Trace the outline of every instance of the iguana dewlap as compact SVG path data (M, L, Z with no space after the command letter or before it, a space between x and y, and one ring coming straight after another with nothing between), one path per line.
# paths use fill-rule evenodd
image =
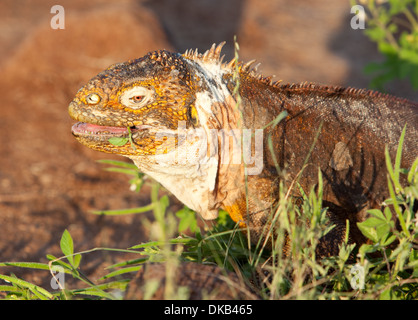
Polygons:
M123 155L132 159L139 169L161 183L181 201L207 219L216 218L219 208L226 209L234 221L250 228L252 237L258 238L277 204L280 172L284 168L288 186L300 174L299 184L307 192L317 183L318 167L322 172L324 182L323 205L329 208L331 221L338 225L323 243L323 254L334 254L339 241L344 237L346 218L350 221L350 240L357 242L364 241L354 223L363 220L367 209L378 207L388 195L384 151L387 144L393 157L403 128L407 124L403 153L402 166L407 169L418 155L418 103L366 90L307 84L290 84L272 83L270 79L257 75L248 64L223 63L220 55L222 44L202 54L191 51L181 54L164 51L152 52L141 58L113 65L93 78L80 90L69 106L70 116L79 122L72 127L73 135L83 144L95 150ZM111 137L126 138L127 143L118 146L108 142ZM287 112L286 118L277 124L277 119L283 111ZM305 168L301 170L312 146L312 150ZM293 188L294 196L298 196L298 188Z

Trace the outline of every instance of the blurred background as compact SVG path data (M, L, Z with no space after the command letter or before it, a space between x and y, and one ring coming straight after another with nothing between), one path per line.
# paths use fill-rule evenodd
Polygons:
M130 191L128 179L125 175L108 172L95 160L121 158L93 151L81 145L72 137L70 128L73 122L68 116L67 107L78 89L96 74L111 64L142 56L151 50L164 49L182 52L190 48L198 48L202 53L214 43L227 42L224 51L227 59L233 58L233 38L236 34L240 47L240 58L244 61L255 59L262 64L258 70L265 75L275 75L275 80L286 82L312 82L357 87L367 87L370 80L362 70L369 63L383 60L374 45L361 31L350 28L351 13L349 0L330 1L310 0L287 1L283 0L124 0L120 1L90 0L49 1L45 0L1 0L0 5L0 227L0 261L33 261L46 262L45 254L60 255L59 241L64 229L68 229L75 240L75 251L100 247L126 248L149 239L149 232L145 230L138 215L119 217L91 215L89 210L108 210L141 206L149 203L149 195L146 188L139 194ZM104 252L96 252L83 259L84 273L100 273L101 268L119 258ZM415 100L418 95L407 81L397 81L388 88L389 93ZM51 29L50 22L55 14L51 13L51 7L58 4L65 8L65 29ZM42 276L34 273L25 276L20 269L17 274L26 280L42 283ZM172 197L172 205L180 207L179 203Z

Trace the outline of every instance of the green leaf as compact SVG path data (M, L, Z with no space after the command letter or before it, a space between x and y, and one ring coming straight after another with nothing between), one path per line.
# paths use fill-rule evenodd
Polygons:
M400 60L401 59L407 61L413 64L418 64L418 54L414 50L408 49L401 49L399 53Z
M392 217L392 213L389 207L385 207L384 212L386 220L387 221L391 221Z
M376 227L376 231L379 242L383 245L391 237L389 233L390 231L390 225L384 222L383 222L378 226Z
M380 210L376 209L368 210L368 213L372 216L362 223L358 224L359 228L365 236L377 243L378 241L381 245L385 246L391 243L395 240L395 236L391 234L391 231L394 227L394 223L391 219L392 215L389 208L386 206L384 215Z
M392 298L392 289L390 288L385 290L380 294L379 299L380 300L391 300Z
M67 229L63 232L62 238L61 236L60 246L61 250L68 260L71 265L75 268L79 265L75 266L75 260L73 255L74 253L73 240L70 234ZM76 258L78 264L81 258Z
M180 220L178 227L178 230L180 233L186 231L184 230L190 229L191 232L195 232L198 230L197 223L196 215L195 215L194 211L193 211L186 207L184 207L184 208L176 212L176 215Z
M81 260L81 256L82 258L81 254L76 254L75 256L74 254L73 261L73 266L76 270L78 268Z
M407 9L407 6L410 1L391 0L387 1L390 3L389 10L389 14L391 15L395 15Z
M229 215L227 211L220 209L218 214L217 223L218 225L223 226L227 226L228 223L232 222L232 220Z
M65 229L62 235L60 243L60 247L65 256L74 254L73 253L73 241L71 236L67 229Z
M374 218L370 218L365 221L360 223L357 223L357 225L359 229L363 234L365 236L369 239L376 243L379 241L379 240L375 226L375 220L370 220Z
M376 251L377 249L378 248L374 245L368 244L362 244L359 250L360 255L363 256L367 253L372 253Z
M381 243L383 246L387 246L394 242L396 240L396 236L390 233L388 234L387 235L386 239L382 239L382 243Z
M382 212L380 211L382 210L376 209L370 209L372 210L368 210L367 212L372 215L376 218L383 220L387 220L386 219Z
M113 138L109 138L108 141L110 143L113 145L118 146L123 146L129 142L129 138L119 137L111 137Z
M364 31L364 32L372 41L379 42L384 41L385 37L385 31L382 29L378 27L374 27L376 28L366 28Z

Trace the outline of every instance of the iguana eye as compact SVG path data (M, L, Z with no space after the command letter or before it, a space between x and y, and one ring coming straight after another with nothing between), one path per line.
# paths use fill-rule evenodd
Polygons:
M120 100L121 103L126 106L133 109L137 109L142 108L142 107L147 105L153 98L153 91L147 88L138 86L127 90L121 95Z
M95 93L91 93L93 94L89 94L86 98L86 102L90 105L94 105L99 103L101 99L99 95Z
M131 96L130 100L135 103L139 103L146 97L142 95L137 95L132 97Z

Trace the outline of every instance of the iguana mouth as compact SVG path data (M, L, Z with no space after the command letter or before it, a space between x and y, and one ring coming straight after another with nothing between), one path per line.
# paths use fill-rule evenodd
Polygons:
M129 136L129 130L131 134L146 129L151 127L146 125L127 127L108 126L104 126L88 123L82 122L78 122L72 126L72 132L74 136L90 136L94 135L102 137L102 138L121 137Z
M112 126L100 125L84 122L78 122L72 126L72 134L82 143L93 149L97 149L104 152L121 154L126 156L153 155L157 153L165 153L175 148L177 141L175 133L164 131L159 131L161 128L149 125L125 126ZM159 152L158 148L164 143L164 147ZM118 139L112 141L112 137ZM171 140L167 141L170 136Z
M107 142L108 138L119 137L126 138L135 134L143 136L149 131L145 129L151 129L153 126L146 124L133 125L132 123L127 123L124 126L122 121L114 124L105 121L101 118L98 120L90 117L95 114L95 111L91 111L91 114L87 115L84 109L79 110L79 106L74 101L70 103L69 110L70 117L78 122L73 125L71 130L73 135L78 138L92 139L96 141L100 141Z

